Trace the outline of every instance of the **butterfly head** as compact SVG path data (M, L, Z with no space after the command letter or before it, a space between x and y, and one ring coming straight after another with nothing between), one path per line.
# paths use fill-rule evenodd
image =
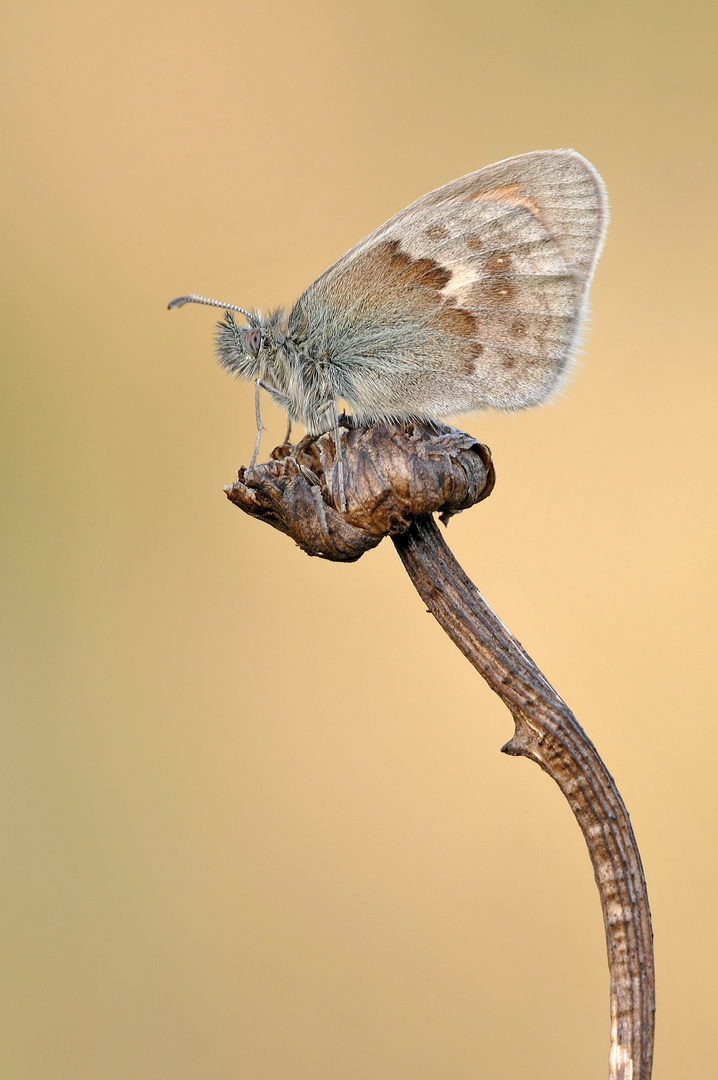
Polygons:
M220 365L237 377L248 379L271 379L279 356L283 352L286 339L280 325L285 319L282 311L273 312L265 317L254 311L246 313L250 325L241 326L237 324L231 311L226 310L224 320L217 324L216 343L217 354Z
M285 322L283 312L277 310L264 319L257 311L249 311L240 307L197 294L189 294L176 298L167 306L171 309L182 306L187 303L198 303L225 309L225 319L218 324L216 337L217 353L220 364L233 374L247 379L266 378L271 369L271 362L286 340L279 328L280 322ZM232 314L233 310L240 313L248 320L248 326L238 326Z

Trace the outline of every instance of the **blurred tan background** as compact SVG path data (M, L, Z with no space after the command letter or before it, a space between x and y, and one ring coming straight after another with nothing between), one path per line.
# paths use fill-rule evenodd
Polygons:
M508 714L427 615L388 542L353 566L322 564L227 504L221 488L249 458L254 434L252 387L230 381L213 362L213 311L195 307L167 313L167 300L190 289L248 306L287 303L346 248L414 198L455 176L528 149L574 146L593 161L607 182L613 219L593 290L593 324L575 380L557 404L533 413L461 421L493 447L499 480L491 500L452 523L447 537L466 569L573 708L607 762L628 805L644 859L655 922L659 1004L655 1077L713 1077L716 1008L716 564L717 20L714 3L404 2L99 2L8 7L3 35L2 238L3 835L1 1076L10 1080L465 1080L596 1080L607 1075L608 985L600 909L583 840L558 790L534 765L498 753L513 730ZM284 419L265 404L272 446Z

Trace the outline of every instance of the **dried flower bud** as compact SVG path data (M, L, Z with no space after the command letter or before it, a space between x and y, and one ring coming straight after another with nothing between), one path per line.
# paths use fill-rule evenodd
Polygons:
M354 561L386 537L404 532L416 518L439 511L442 521L486 498L494 486L494 472L489 449L464 432L442 425L416 423L378 424L368 428L350 428L341 439L345 510L340 510L339 479L333 434L305 438L295 446L281 445L273 451L272 460L248 470L240 469L237 482L224 488L229 499L247 513L265 521L290 536L306 553L337 561Z

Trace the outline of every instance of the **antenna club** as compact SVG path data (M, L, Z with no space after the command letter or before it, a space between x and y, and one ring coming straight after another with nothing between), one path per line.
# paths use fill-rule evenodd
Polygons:
M188 294L174 299L168 305L169 310L179 307L187 303L197 303L225 309L227 311L237 311L244 315L252 325L256 325L256 318L248 311L236 305L226 303L197 294Z

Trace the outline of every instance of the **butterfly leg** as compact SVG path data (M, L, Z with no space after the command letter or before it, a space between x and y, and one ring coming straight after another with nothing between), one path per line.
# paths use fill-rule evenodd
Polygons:
M255 381L255 412L257 427L257 435L253 453L249 468L251 468L256 464L262 431L266 430L261 420L260 405L260 389L264 388L278 405L287 411L288 419L288 428L283 442L289 442L292 426L292 421L289 411L292 405L291 399L277 391L277 389L258 377Z
M262 431L265 429L261 419L260 402L260 391L262 384L262 379L255 379L255 413L257 428L257 433L254 448L249 466L250 470L254 468L258 455Z
M344 481L343 452L342 448L339 421L339 416L336 403L334 400L331 404L331 408L333 423L333 430L335 446L335 457L337 469L337 483L339 494L340 508L344 513L347 508Z

